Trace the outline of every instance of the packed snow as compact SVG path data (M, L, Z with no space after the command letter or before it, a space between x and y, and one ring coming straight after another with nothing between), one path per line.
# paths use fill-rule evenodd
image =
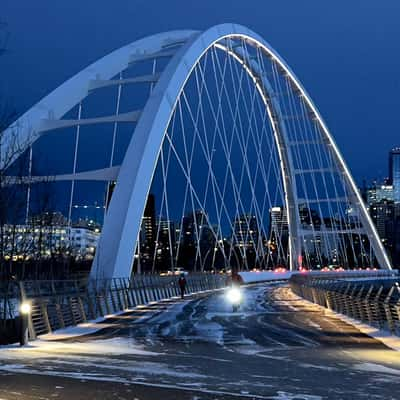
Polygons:
M244 283L253 283L269 281L280 280L286 280L290 278L292 274L292 272L284 272L262 271L247 271L249 272L243 271L245 272L240 272L239 274L243 280Z
M389 360L387 353L391 350L378 349L380 357L386 356L386 361L375 362L373 353L360 347L355 351L350 347L346 348L321 345L320 339L330 332L339 332L343 324L336 316L295 296L288 287L279 283L242 286L243 300L237 313L232 311L232 305L227 301L225 291L161 305L159 312L145 309L146 318L125 315L111 330L107 322L101 321L108 329L93 335L93 339L81 338L71 339L69 330L62 332L69 339L62 341L38 340L25 347L10 346L0 349L0 380L5 374L20 373L51 376L60 378L72 378L76 381L97 381L112 382L116 384L149 386L177 390L190 390L195 394L215 394L216 398L230 397L287 400L321 400L326 398L325 393L332 381L340 384L331 395L337 398L357 398L358 390L365 390L364 394L386 388L390 379L393 385L400 384L400 366L394 358ZM351 328L347 340L359 345L356 329ZM359 384L348 383L344 377L355 379ZM371 378L373 387L363 384ZM317 376L319 385L314 384ZM375 395L375 399L385 399ZM82 332L88 333L82 326Z

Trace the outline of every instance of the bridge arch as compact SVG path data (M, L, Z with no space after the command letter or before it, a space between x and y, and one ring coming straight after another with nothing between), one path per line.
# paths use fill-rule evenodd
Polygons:
M368 239L378 264L383 268L390 268L390 263L376 231L369 217L360 195L342 156L319 112L300 82L284 61L263 38L243 26L232 24L224 24L213 27L202 33L192 31L174 32L153 36L118 50L89 67L57 89L20 119L14 127L23 125L38 134L48 128L43 118L53 121L49 127L58 127L56 122L74 105L78 104L88 92L90 85L96 85L96 79L102 82L109 80L137 58L144 58L147 54L161 56L177 43L181 44L161 74L142 111L134 115L124 115L128 119L137 118L137 124L118 173L117 183L106 215L90 277L98 279L130 276L147 199L166 135L186 84L205 55L212 49L218 49L239 63L250 79L263 102L276 145L282 179L284 199L288 222L289 236L288 251L291 270L298 268L304 251L304 238L311 233L304 230L298 208L306 201L310 212L310 202L327 202L331 199L310 199L307 195L308 185L304 183L303 194L300 193L297 174L324 174L322 166L305 168L296 166L299 156L291 147L308 144L290 138L290 122L282 109L283 105L279 98L280 94L263 67L261 57L268 58L276 70L305 107L303 111L317 127L320 144L329 154L330 165L334 165L345 195L346 207L357 210L358 226L349 228L340 223L336 231L352 230L350 234L360 228ZM316 185L314 175L309 186ZM315 237L314 222L310 222ZM67 123L78 124L77 120ZM119 120L125 118L119 114ZM338 194L333 201L338 201Z

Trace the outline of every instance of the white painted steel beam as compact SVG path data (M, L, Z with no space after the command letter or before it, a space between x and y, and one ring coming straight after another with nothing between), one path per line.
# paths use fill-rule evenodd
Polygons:
M344 196L343 197L325 198L312 199L308 198L298 198L299 205L300 204L315 203L319 203L338 202L338 203L345 202L349 202L349 198Z
M299 175L317 173L337 173L339 172L331 168L313 168L311 169L294 169L294 174Z
M199 34L196 30L181 30L161 33L141 39L118 49L90 65L66 81L37 103L19 118L7 129L3 133L2 147L12 147L16 136L18 139L19 151L15 153L14 160L35 142L40 136L40 129L43 120L50 119L55 120L60 119L75 106L88 96L90 82L97 79L106 80L111 79L116 76L122 71L128 68L133 57L151 53L156 53L163 50L163 46L172 43L183 43L193 36ZM7 152L1 152L0 159L0 170L8 160L3 158Z
M121 79L105 80L97 79L89 82L89 91L106 87L124 85L130 84L145 83L156 83L160 76L159 72L155 74L152 74L140 76L132 78Z
M84 119L66 120L62 119L58 120L43 120L41 126L37 130L38 133L42 133L48 131L67 128L71 127L89 125L109 123L122 122L126 123L130 122L133 123L138 121L142 112L139 110L110 116L91 118Z
M130 64L151 60L159 58L168 58L173 57L176 53L176 49L172 49L174 50L165 50L153 53L146 53L138 55L134 55L130 57Z
M113 166L113 167L88 171L80 172L73 174L66 174L43 176L24 176L20 177L14 176L8 176L4 178L6 185L16 185L20 184L25 185L47 182L70 181L74 180L77 181L115 181L117 180L120 167L118 166Z
M314 226L314 229L303 229L303 228L299 230L300 235L305 236L313 236L313 237L321 235L325 235L346 234L354 234L361 235L365 233L360 229L316 229Z

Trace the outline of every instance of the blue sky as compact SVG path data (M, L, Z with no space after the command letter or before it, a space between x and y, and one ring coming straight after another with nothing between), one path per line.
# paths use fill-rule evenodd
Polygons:
M370 179L387 175L387 154L390 148L400 144L400 114L399 110L400 72L400 2L396 0L338 0L334 1L312 0L205 0L199 1L185 0L120 0L112 2L105 0L1 0L0 20L6 22L10 33L9 52L0 62L0 90L8 96L20 114L55 87L87 65L116 48L149 34L179 28L204 29L215 24L226 22L236 22L247 26L262 35L286 60L300 79L321 111L358 183L364 178Z

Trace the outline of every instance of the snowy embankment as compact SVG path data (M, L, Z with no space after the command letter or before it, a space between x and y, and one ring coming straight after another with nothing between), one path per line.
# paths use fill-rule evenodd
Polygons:
M258 271L254 272L250 271L252 272L240 272L239 274L243 280L244 283L253 283L269 281L281 280L285 280L289 279L292 275L292 272L288 271L289 272L284 272L262 271Z

